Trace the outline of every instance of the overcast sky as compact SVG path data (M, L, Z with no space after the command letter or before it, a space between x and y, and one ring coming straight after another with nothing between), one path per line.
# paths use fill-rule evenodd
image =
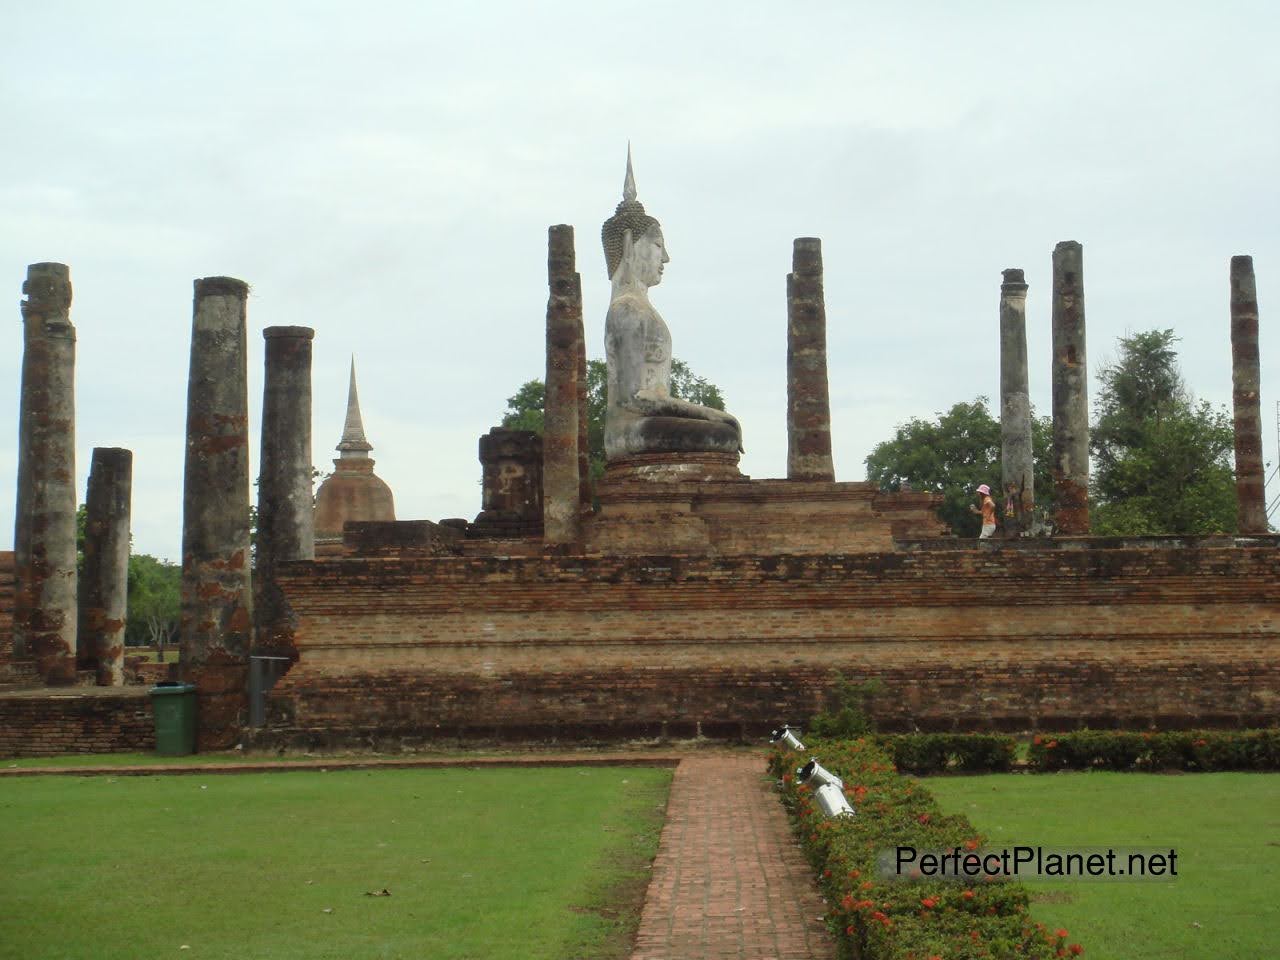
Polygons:
M1280 6L1270 3L625 3L76 3L0 0L5 50L0 62L0 279L10 290L9 348L0 352L0 550L11 546L22 325L17 306L27 263L54 259L71 265L77 350L77 466L83 491L93 445L134 449L134 549L178 559L192 279L225 274L249 281L249 370L253 471L257 470L263 327L293 323L314 327L314 451L326 470L342 429L349 356L356 356L366 430L401 519L473 517L481 507L477 443L521 383L543 374L547 225L575 225L590 354L601 358L608 291L598 229L620 198L627 138L632 140L640 201L662 222L672 260L652 298L672 329L675 354L718 385L745 428L745 474L785 477L785 280L794 236L821 236L825 258L834 455L838 480L863 480L865 455L900 422L998 391L998 290L1003 267L1026 269L1032 403L1050 411L1050 251L1064 238L1084 243L1090 379L1124 333L1169 326L1179 334L1185 378L1200 397L1230 404L1228 265L1232 254L1253 254L1260 288L1265 459L1275 462L1280 325Z

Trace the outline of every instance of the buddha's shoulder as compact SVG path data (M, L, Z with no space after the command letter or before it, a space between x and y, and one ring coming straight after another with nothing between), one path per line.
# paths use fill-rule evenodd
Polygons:
M645 297L633 294L622 294L611 300L606 319L607 323L611 325L629 325L661 318Z

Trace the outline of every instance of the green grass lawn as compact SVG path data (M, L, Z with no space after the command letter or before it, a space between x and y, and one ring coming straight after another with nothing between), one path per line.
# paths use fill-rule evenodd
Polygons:
M1178 853L1178 879L1158 882L1031 882L1035 918L1053 927L1065 927L1094 960L1249 960L1280 955L1274 928L1280 884L1280 774L1230 773L1175 775L1089 772L1046 775L997 775L929 778L925 783L947 810L966 814L992 843L1023 843L1051 846L1174 847Z
M35 777L0 780L0 958L45 958L351 958L549 959L625 957L659 834L671 773L666 769L616 767L346 771L199 777ZM387 888L391 896L366 896Z

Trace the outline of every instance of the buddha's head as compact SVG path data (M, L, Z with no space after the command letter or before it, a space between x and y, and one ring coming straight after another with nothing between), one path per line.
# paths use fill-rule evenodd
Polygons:
M630 268L633 278L647 287L660 283L664 263L670 262L660 224L657 219L646 214L643 206L636 198L636 191L629 148L622 201L618 205L613 216L604 222L602 229L602 239L608 274L611 280L615 278L625 258Z

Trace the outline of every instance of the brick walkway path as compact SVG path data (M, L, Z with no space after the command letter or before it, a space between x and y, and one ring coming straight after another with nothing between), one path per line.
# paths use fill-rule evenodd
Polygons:
M766 778L762 756L685 757L675 771L666 822L647 894L633 960L835 960L835 948L821 919L824 909L809 868L793 838L783 809Z

